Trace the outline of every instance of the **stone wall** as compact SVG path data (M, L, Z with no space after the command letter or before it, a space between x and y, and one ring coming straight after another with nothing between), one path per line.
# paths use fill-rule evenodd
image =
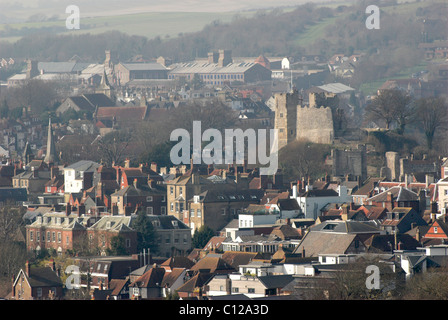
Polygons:
M357 149L351 150L332 149L331 156L333 160L332 173L333 176L343 176L350 175L356 177L360 177L361 181L364 181L367 177L367 170L366 151L365 146L359 145Z
M298 92L296 91L290 93L281 93L275 94L274 99L275 122L274 126L278 131L278 147L280 149L292 141L304 139L314 143L332 144L334 140L334 127L332 113L331 109L326 107L308 106L302 106L302 98Z
M306 139L313 143L332 144L334 140L334 128L331 108L325 107L313 107L306 106L297 108L297 139Z

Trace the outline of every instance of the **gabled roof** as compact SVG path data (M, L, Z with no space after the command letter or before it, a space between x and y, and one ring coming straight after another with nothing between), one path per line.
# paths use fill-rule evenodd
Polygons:
M228 238L224 236L213 236L204 247L203 249L206 250L216 249L221 247L222 246L222 242L226 240Z
M395 248L395 237L391 233L387 235L373 235L364 242L366 246L368 251L373 253L378 252L390 252L392 248ZM397 234L397 238L400 245L401 250L416 250L416 248L422 246L418 241L408 234Z
M129 282L129 279L111 279L109 282L109 289L113 290L112 291L111 294L112 296L116 296L123 292L126 286Z
M185 268L174 268L170 271L172 272L165 272L161 285L161 287L165 287L170 288L179 277L183 276L183 275L186 270Z
M218 257L212 257L206 256L200 260L193 266L189 269L196 272L198 272L201 270L209 270L209 272L214 273L228 273L237 270L230 265L222 259Z
M82 63L74 61L69 61L67 62L38 62L38 69L43 71L45 73L43 74L50 73L67 73L80 72L91 64L87 63Z
M339 194L335 190L331 189L311 189L300 194L299 196L302 197L337 197Z
M185 269L189 269L195 264L192 260L187 257L179 256L174 256L176 257L171 257L161 264L161 267L168 267L171 269L180 268Z
M117 121L136 120L144 120L147 115L147 106L126 106L120 107L116 106L112 107L102 106L104 107L98 107L96 116L98 120L107 119L114 119L114 117Z
M160 287L161 284L165 273L165 269L163 268L157 267L153 267L146 272L136 280L132 283L131 282L130 287L148 288L153 287Z
M320 254L344 254L348 253L349 248L356 239L359 239L357 234L328 233L324 232L308 232L307 234L301 242L296 248L293 253L302 253L303 249L305 252L305 256L308 257L318 256Z
M24 269L21 269L17 277L16 276L15 284L23 272L27 281L31 287L58 287L62 286L62 280L57 276L56 272L52 270L49 266L41 267L36 267L32 266L30 269L30 275L27 274Z
M236 269L241 265L243 265L247 264L253 260L259 258L259 253L255 252L246 252L230 251L226 251L221 255L221 259L223 260L231 266Z
M213 273L205 272L200 272L185 282L182 286L177 289L178 292L186 292L191 293L195 292L198 288L200 288L205 284L207 283L209 279L213 276Z
M87 160L81 160L79 161L74 163L70 165L65 167L64 169L75 169L75 171L88 172L94 172L99 166L100 168L100 164L93 161Z
M401 186L395 186L370 198L366 199L367 202L371 201L374 202L387 202L387 196L389 192L392 194L392 200L395 201L416 201L420 200L418 194L408 189Z

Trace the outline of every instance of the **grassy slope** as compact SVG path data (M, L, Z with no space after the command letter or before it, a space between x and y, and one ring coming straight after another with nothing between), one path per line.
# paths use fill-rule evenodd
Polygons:
M216 20L223 22L230 22L236 13L234 12L218 12L214 13L204 12L164 12L156 13L147 13L123 15L118 16L94 17L80 18L80 30L68 30L65 32L91 33L94 34L112 30L118 30L131 35L138 35L153 38L157 36L164 37L174 37L181 33L185 33L199 31L206 25ZM56 21L50 21L26 23L9 24L9 27L14 29L51 27L54 26L65 28L65 20L60 20ZM237 13L241 16L251 16L255 12L248 11ZM4 37L0 40L16 41L21 37ZM0 30L4 30L6 25L0 23Z

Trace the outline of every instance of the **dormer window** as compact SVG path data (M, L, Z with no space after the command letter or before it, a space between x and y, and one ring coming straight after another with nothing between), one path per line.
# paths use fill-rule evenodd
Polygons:
M158 220L153 220L152 223L154 227L160 227L160 221Z

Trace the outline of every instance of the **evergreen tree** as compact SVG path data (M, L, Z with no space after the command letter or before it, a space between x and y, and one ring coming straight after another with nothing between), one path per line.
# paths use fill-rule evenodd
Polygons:
M158 246L156 240L156 235L154 227L150 219L142 209L137 213L137 217L134 221L132 226L135 231L137 231L138 238L138 242L137 249L140 253L141 250L149 248L153 252L158 252Z
M205 225L204 225L197 229L196 229L192 239L192 243L194 248L203 248L214 235L215 237L215 232L209 227Z

